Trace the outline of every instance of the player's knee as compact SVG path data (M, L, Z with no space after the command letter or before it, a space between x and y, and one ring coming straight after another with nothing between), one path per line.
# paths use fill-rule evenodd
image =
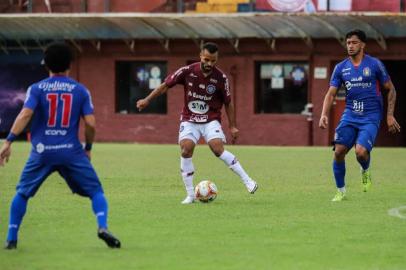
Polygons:
M367 160L369 158L369 154L367 150L364 148L356 148L355 150L356 158L359 160Z
M184 158L191 158L193 154L193 149L188 148L186 147L182 147L181 150L181 156Z
M345 157L346 153L346 151L341 150L337 150L337 148L334 153L334 159L337 161L343 161Z

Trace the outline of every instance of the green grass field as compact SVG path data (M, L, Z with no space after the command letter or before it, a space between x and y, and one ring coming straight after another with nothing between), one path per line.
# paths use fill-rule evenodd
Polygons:
M109 222L110 228L122 241L122 250L110 250L96 236L96 224L88 199L71 194L67 186L57 174L53 174L29 203L28 210L21 228L18 251L0 250L0 270L119 269L297 269L355 269L406 269L406 220L387 215L389 209L406 205L406 148L376 148L373 153L372 166L373 185L371 191L366 193L361 192L360 173L352 150L347 159L347 184L348 200L340 203L330 202L335 192L331 169L332 150L325 148L228 146L228 150L235 154L260 187L255 195L248 194L238 178L219 160L211 154L206 145L199 145L195 151L194 164L196 169L195 182L207 178L213 180L219 189L219 197L212 203L206 204L180 205L185 193L179 173L179 146L173 145L96 144L93 153L93 163L103 183L110 207ZM29 152L29 144L17 143L13 147L13 155L6 167L0 169L0 241L6 238L9 205L14 193L14 188Z

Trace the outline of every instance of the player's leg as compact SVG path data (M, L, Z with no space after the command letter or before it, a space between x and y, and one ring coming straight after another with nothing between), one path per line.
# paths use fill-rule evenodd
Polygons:
M192 160L194 149L196 144L200 138L200 132L198 128L195 124L187 122L183 122L180 124L179 137L179 142L181 153L180 163L181 175L182 179L184 183L187 194L186 198L182 202L182 204L189 204L194 202L194 189L193 180L195 169Z
M21 175L19 183L17 186L17 192L12 201L10 209L10 214L8 231L5 249L16 249L17 247L18 233L24 216L26 212L28 201L29 198L35 195L35 194L43 182L49 175L53 171L52 166L45 165L35 159L30 157L25 166Z
M234 173L238 175L243 183L246 187L248 191L253 194L257 190L258 186L256 182L252 180L243 168L237 158L230 152L224 149L225 137L220 124L218 121L213 121L205 125L204 136L212 152L228 166Z
M364 192L368 191L372 183L370 169L369 171L371 157L370 156L378 131L380 125L374 124L365 124L360 126L356 143L355 150L356 157L361 167L361 173L362 187Z
M346 170L345 161L345 157L348 152L352 147L354 143L356 136L356 130L348 123L344 122L340 122L336 130L334 141L334 155L332 167L335 181L337 189L337 194L333 197L332 201L342 201L345 197L346 192L345 183L345 176Z
M93 211L96 217L98 228L97 233L98 237L105 241L108 246L112 248L121 248L121 243L108 229L108 205L106 197L105 199L103 188L95 171L88 158L84 154L74 158L69 164L63 166L59 166L58 169L59 174L63 177L72 191L82 196L88 197L91 201Z

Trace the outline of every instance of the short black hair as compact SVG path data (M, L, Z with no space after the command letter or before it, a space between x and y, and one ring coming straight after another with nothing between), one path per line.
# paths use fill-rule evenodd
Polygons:
M346 34L345 39L347 39L354 35L358 37L361 41L365 43L367 39L365 32L359 29L356 29L352 30Z
M48 45L45 50L44 55L44 63L50 71L55 73L64 72L68 70L73 59L73 54L72 50L66 43L62 42L55 42Z
M211 42L207 42L202 45L202 51L206 49L208 52L212 54L218 52L218 45L215 43Z

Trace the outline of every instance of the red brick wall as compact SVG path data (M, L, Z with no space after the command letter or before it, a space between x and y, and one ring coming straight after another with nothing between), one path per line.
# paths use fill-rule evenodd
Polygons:
M274 53L262 40L241 40L240 45L240 52L238 56L228 42L219 41L220 51L219 66L229 77L235 103L237 124L241 133L239 144L264 145L308 145L309 139L309 127L305 117L301 115L291 114L254 114L254 61L310 61L310 80L309 99L314 105L313 140L315 145L329 145L329 131L318 129L318 122L322 107L324 96L328 88L330 74L334 63L341 60L345 57L345 49L334 40L314 41L314 48L315 52L312 56L302 40L278 40ZM198 46L191 41L170 41L171 53L166 52L158 41L137 41L134 54L121 42L102 42L101 52L97 52L93 46L86 42L82 43L84 51L76 62L72 75L89 87L92 94L96 112L98 132L97 140L104 141L140 142L147 143L177 143L177 139L179 124L179 115L183 105L183 89L178 86L169 90L167 98L168 110L167 115L123 115L115 112L115 61L122 60L136 60L167 61L168 72L174 71L188 61L198 59ZM406 53L403 48L404 41L396 41L388 42L388 50L384 51L373 41L369 41L367 48L367 52L384 60L393 59L406 59ZM327 67L327 79L313 79L313 67ZM225 118L222 124L226 133L228 124ZM387 137L387 132L382 133Z

